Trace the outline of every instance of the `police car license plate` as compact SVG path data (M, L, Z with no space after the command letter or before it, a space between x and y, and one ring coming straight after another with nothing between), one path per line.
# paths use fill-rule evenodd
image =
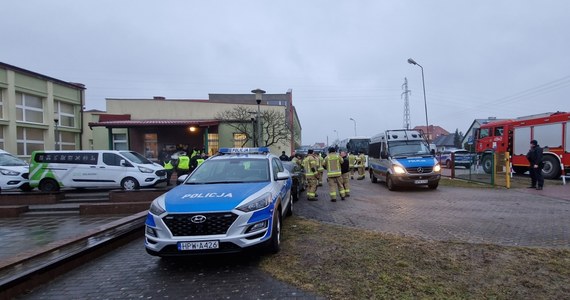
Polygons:
M219 248L219 241L201 241L199 242L179 242L178 245L178 250L181 251L196 250L217 249Z
M427 184L428 182L428 180L415 180L414 183L417 184Z

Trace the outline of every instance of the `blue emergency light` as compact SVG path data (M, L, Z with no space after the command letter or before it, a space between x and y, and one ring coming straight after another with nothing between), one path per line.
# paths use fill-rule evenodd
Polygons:
M255 148L220 148L219 151L220 154L260 154L269 153L270 151L268 147L259 147Z

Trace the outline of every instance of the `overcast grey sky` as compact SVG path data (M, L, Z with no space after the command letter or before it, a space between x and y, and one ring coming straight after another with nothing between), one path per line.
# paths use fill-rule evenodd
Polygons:
M475 118L520 116L551 111L570 111L570 0L510 1L409 0L387 1L247 1L51 0L4 0L1 7L0 61L63 80L86 84L86 108L105 110L105 98L149 98L154 97L208 99L208 93L249 93L252 89L261 88L270 93L284 93L289 89L293 89L293 100L303 127L303 145L336 140L336 130L341 138L354 135L354 124L349 118L356 119L358 135L373 135L383 130L403 127L403 104L401 87L406 76L409 83L412 126L425 125L421 69L406 62L411 57L424 67L429 122L452 132L457 128L464 132Z

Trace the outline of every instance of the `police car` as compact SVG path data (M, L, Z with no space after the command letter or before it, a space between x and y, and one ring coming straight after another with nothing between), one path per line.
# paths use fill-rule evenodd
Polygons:
M253 246L263 246L273 254L279 251L283 216L292 215L293 203L291 193L292 182L290 173L285 169L277 156L270 154L267 147L259 148L222 148L217 155L209 158L191 173L183 183L152 201L146 221L145 242L146 252L156 256L172 256L237 252Z

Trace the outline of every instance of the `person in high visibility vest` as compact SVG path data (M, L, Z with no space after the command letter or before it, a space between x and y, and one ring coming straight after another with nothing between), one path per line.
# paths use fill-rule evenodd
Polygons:
M189 173L190 165L190 159L186 153L184 153L178 157L177 175L178 177Z
M342 160L340 156L336 152L334 147L329 147L329 154L325 158L323 164L327 171L327 180L329 187L329 193L332 202L336 202L337 189L338 189L341 197L341 200L345 200L345 191L343 188L341 176L341 168Z
M166 160L163 166L165 168L167 175L167 186L170 186L171 184L171 177L173 173L176 162L176 160L171 158L172 159Z
M354 179L355 168L357 157L354 152L350 152L348 156L350 173L350 179Z
M318 164L317 160L313 154L313 150L309 148L308 154L302 162L303 166L305 170L305 175L307 182L307 195L308 201L314 201L318 200L316 192L317 188L317 180L316 175L318 168Z
M208 158L206 154L207 153L202 152L200 156L201 157L197 159L197 166L199 166Z
M365 169L366 157L362 150L359 152L358 159L358 175L357 180L361 180L365 179Z

